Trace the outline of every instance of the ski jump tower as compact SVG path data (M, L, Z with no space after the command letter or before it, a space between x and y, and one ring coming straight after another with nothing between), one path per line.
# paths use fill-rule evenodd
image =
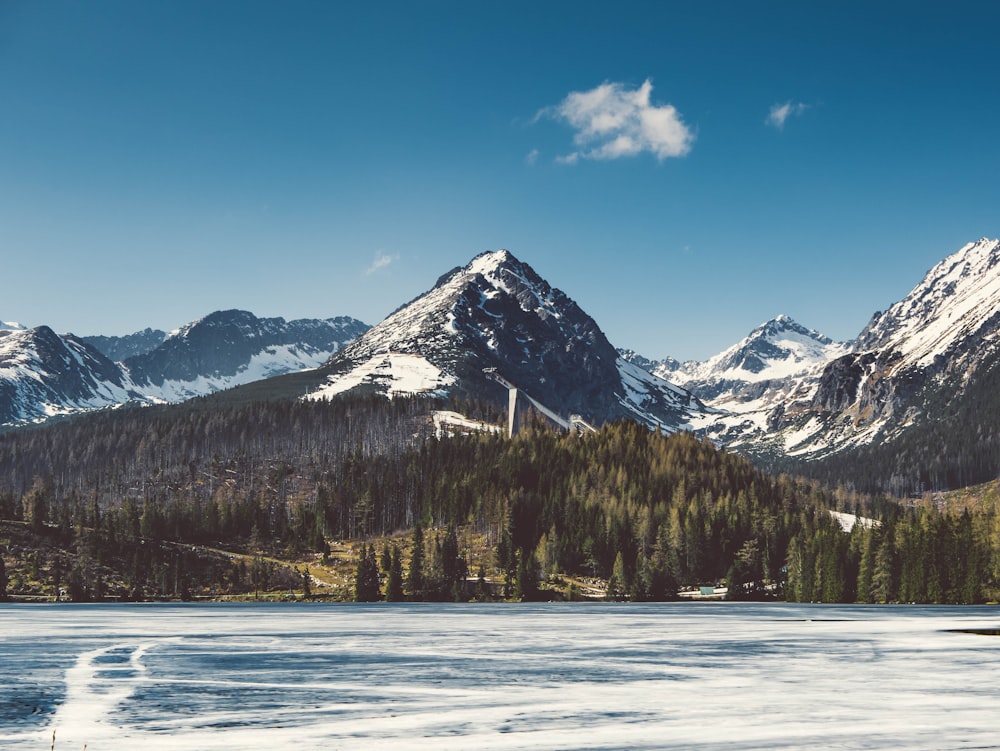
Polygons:
M515 385L499 374L496 368L491 367L483 370L486 375L508 389L508 436L512 438L516 434L518 426L517 416L518 399L519 395L529 402L534 408L565 430L574 430L579 433L588 432L596 432L596 428L585 421L578 415L571 415L567 420L538 402L525 392L519 390Z

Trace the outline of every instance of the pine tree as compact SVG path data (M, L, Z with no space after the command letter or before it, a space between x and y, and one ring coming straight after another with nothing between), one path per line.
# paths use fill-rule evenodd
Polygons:
M523 552L519 557L517 569L515 597L522 601L535 601L538 597L538 566L534 555Z
M424 537L422 527L419 523L414 527L412 553L407 578L407 589L412 600L422 600L424 596L425 583L424 574Z
M478 601L487 601L491 599L491 595L488 583L486 577L486 570L484 566L480 564L478 572L475 599Z
M402 564L401 552L397 546L393 545L388 572L386 587L385 600L389 602L398 602L404 600Z
M667 525L661 525L657 532L653 556L650 562L649 598L655 601L661 601L675 599L678 588L677 582L671 572L671 554L669 544L669 530Z
M378 562L373 544L367 546L363 545L356 573L355 584L355 602L378 602L381 598Z
M36 477L29 491L22 501L24 519L31 525L33 532L41 533L49 520L50 506L50 500L52 492L52 481L43 481L40 477Z
M312 596L311 587L311 583L312 577L308 565L301 572L301 578L302 582L303 598L308 599Z
M875 568L876 546L879 533L877 527L863 531L862 552L859 565L859 571L857 583L857 601L863 603L871 603L875 601L872 592L872 582ZM855 528L862 528L859 523Z
M896 596L896 590L894 578L894 549L892 527L887 527L883 536L875 558L872 576L871 597L874 602L885 603L893 601Z
M607 584L607 600L620 601L625 599L626 592L624 563L622 553L619 551L616 555L612 569L612 573Z

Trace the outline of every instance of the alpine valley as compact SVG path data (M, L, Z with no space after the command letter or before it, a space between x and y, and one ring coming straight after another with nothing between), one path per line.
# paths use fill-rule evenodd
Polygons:
M216 312L168 333L149 329L125 337L58 335L50 327L4 323L0 334L0 550L0 565L0 596L52 598L67 588L72 599L241 596L290 590L340 599L674 598L680 590L739 598L879 602L978 602L1000 594L1000 494L992 484L958 497L941 493L994 481L1000 472L1000 241L981 239L944 258L904 299L877 313L853 341L839 343L780 314L705 362L654 361L614 346L578 304L505 249L478 255L373 327L349 317L289 321L233 310Z

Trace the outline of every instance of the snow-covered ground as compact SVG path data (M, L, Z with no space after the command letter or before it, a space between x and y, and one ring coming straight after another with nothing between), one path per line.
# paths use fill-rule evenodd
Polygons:
M860 524L864 529L881 526L881 522L867 517L859 517L853 514L834 511L830 510L829 514L838 522L844 532L850 533L856 524Z
M439 410L432 413L436 437L440 438L451 435L465 435L479 432L502 433L507 432L503 426L472 419L453 411Z
M910 749L996 748L1000 721L1000 637L951 631L1000 628L1000 608L883 607L721 603L605 604L544 605L182 605L37 607L0 605L0 652L5 679L0 685L0 747L10 750L49 748L54 730L56 749L208 751L270 751L299 748L452 750L575 749Z
M312 400L328 399L363 384L381 385L385 387L385 393L391 398L396 395L428 393L441 390L455 382L454 377L444 372L420 355L399 353L390 353L371 357L347 372L329 377L329 382L305 397Z

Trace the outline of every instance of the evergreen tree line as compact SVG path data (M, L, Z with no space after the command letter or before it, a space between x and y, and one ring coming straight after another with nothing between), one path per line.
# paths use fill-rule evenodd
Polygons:
M9 577L4 560L0 556L0 602L8 599L11 594L76 602L105 601L142 601L162 599L186 600L223 593L229 595L250 595L277 589L283 591L302 588L302 573L277 564L261 555L235 557L222 552L151 540L125 540L117 538L112 526L105 525L92 529L45 526L40 530L25 526L20 528L7 522L0 525L0 536L6 539L6 549L16 563Z
M625 421L584 437L531 428L514 441L492 434L435 438L419 402L378 400L306 404L249 405L221 413L193 410L164 415L98 415L121 433L106 435L73 423L0 436L5 471L18 456L30 466L60 469L25 481L23 469L12 470L0 498L0 517L22 521L38 532L81 530L97 547L92 556L153 541L216 546L254 554L325 553L330 540L369 540L413 529L430 539L413 542L405 576L402 557L395 575L392 548L380 555L366 542L355 582L358 599L384 598L393 579L393 595L414 599L461 599L476 596L454 530L479 537L494 554L484 578L499 583L499 596L528 599L541 596L538 583L558 574L605 581L610 598L643 600L672 598L680 587L727 583L732 597L835 601L874 599L952 602L974 601L998 579L996 515L964 518L932 510L900 512L892 503L868 504L883 511L881 527L844 534L828 512L840 498L812 482L771 476L689 434L661 435ZM877 588L862 577L881 552L893 576ZM90 435L108 454L83 448L63 465L53 454ZM135 573L139 587L163 591L164 574ZM913 571L933 560L942 573L918 584Z
M870 525L856 524L849 535L828 527L801 533L791 540L788 555L787 600L794 601L883 603L894 602L972 604L982 601L984 583L996 584L996 550L990 551L989 527L995 520L981 519L978 526L969 512L945 515L928 506L898 511L885 517L881 523Z

